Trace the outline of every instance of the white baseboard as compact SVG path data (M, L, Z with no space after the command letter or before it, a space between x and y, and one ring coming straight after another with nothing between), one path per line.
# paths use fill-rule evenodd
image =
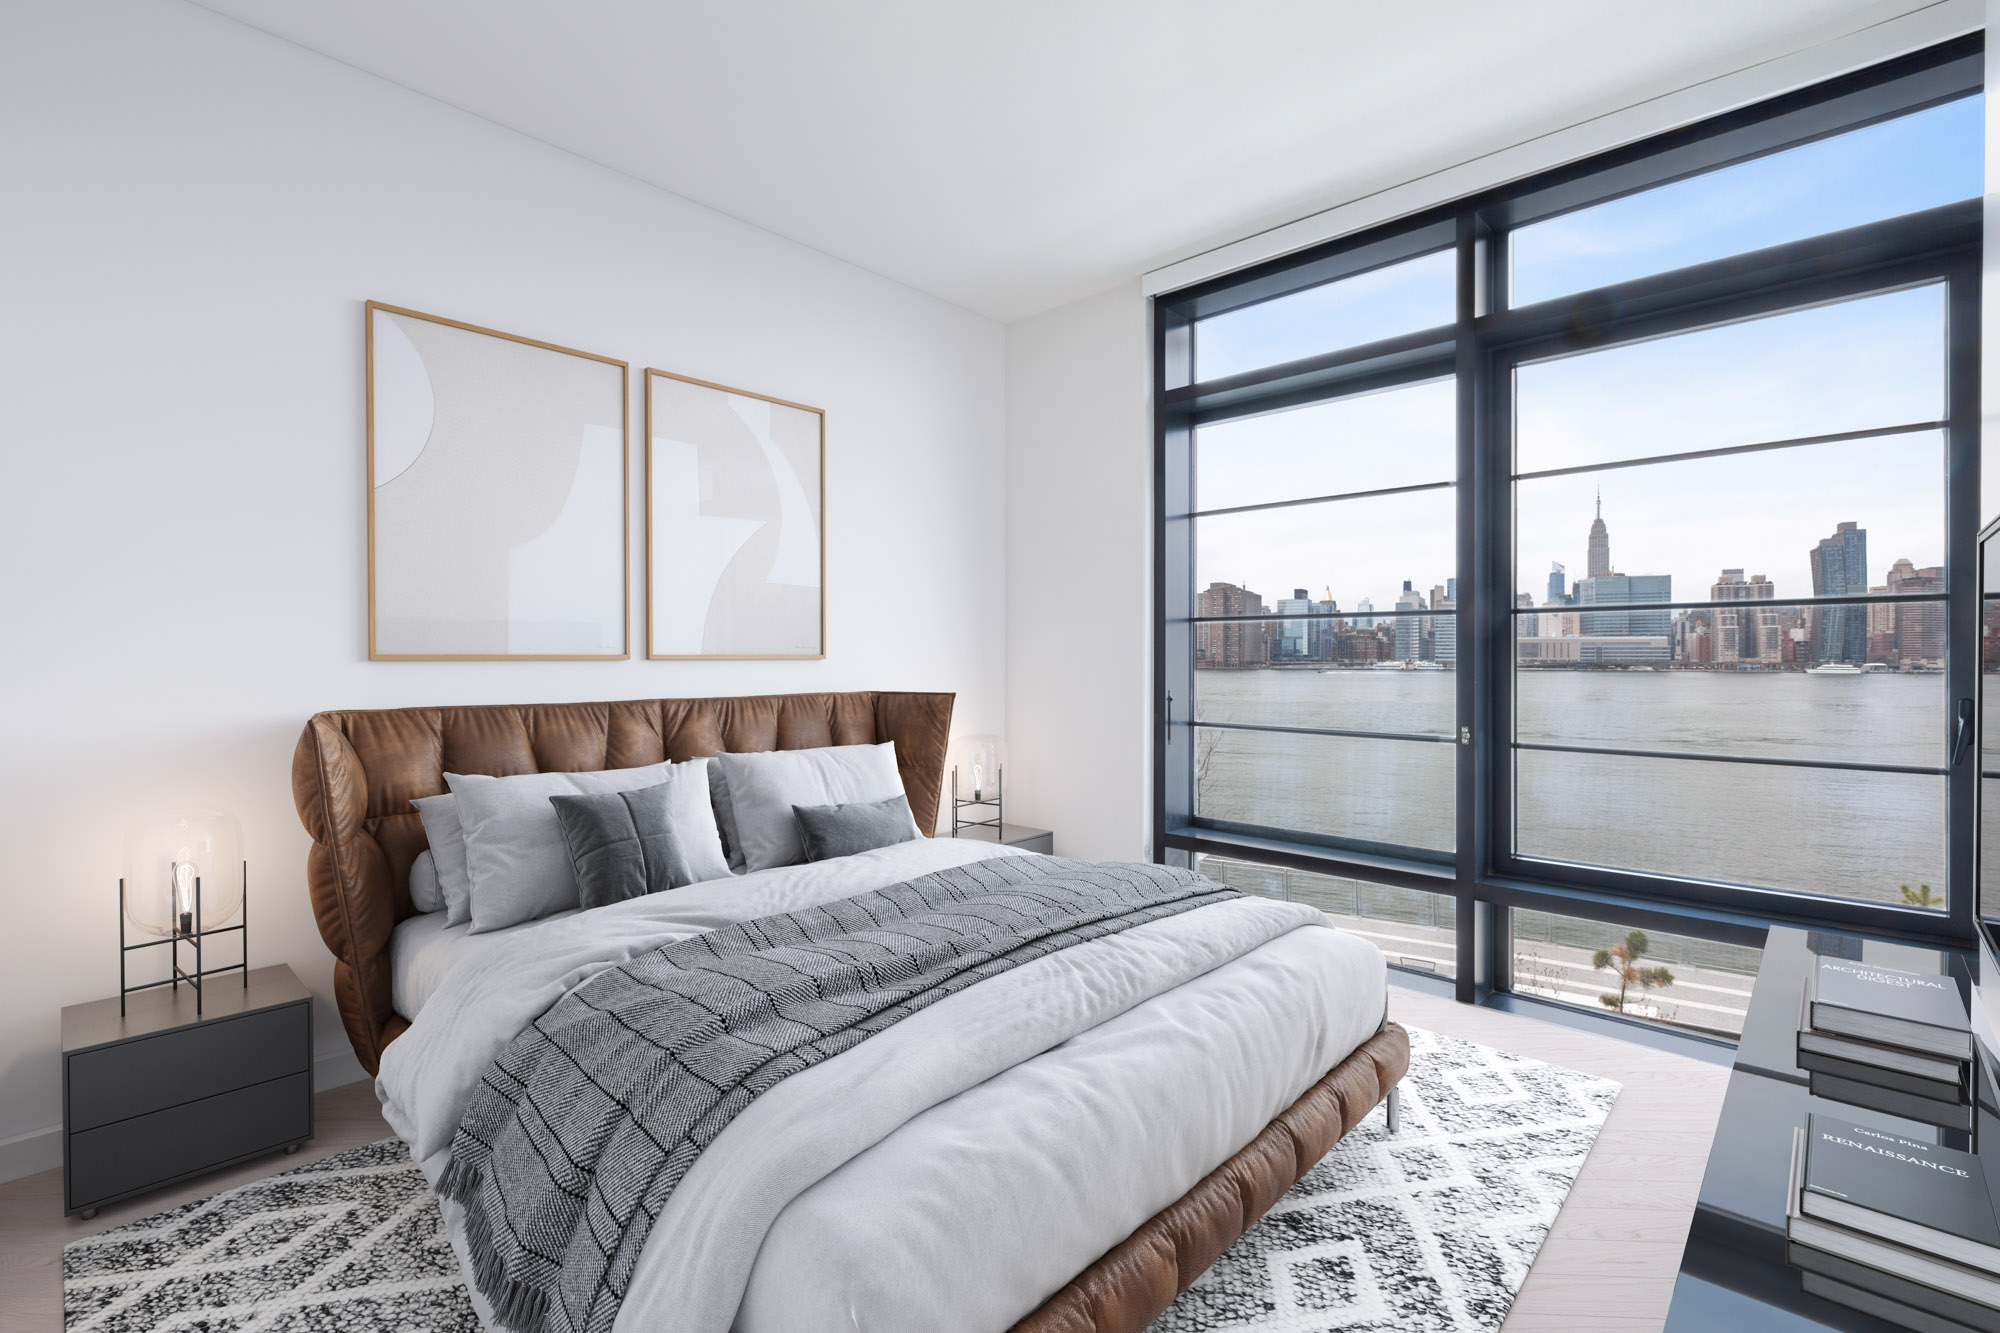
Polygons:
M60 1123L0 1140L0 1182L9 1181L60 1167L62 1160L62 1128Z
M0 1183L62 1167L62 1126L58 1123L0 1140ZM339 1052L316 1061L314 1068L314 1090L320 1092L369 1078L351 1049L343 1043Z

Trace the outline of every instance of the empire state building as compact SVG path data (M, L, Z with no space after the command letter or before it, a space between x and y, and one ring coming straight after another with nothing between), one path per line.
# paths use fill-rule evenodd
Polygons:
M1587 577L1595 577L1612 574L1609 552L1608 530L1602 518L1601 489L1598 494L1596 516L1589 531L1587 561Z

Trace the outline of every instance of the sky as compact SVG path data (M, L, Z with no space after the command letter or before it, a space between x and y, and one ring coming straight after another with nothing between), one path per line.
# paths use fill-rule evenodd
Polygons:
M1516 384L1516 469L1523 472L1938 420L1945 403L1943 288L1929 285L1520 367ZM1881 584L1892 560L1943 563L1945 478L1942 434L1927 432L1519 481L1516 487L1517 588L1541 597L1552 560L1581 576L1596 493L1601 486L1614 568L1626 574L1671 574L1676 600L1703 598L1723 567L1769 576L1782 598L1811 595L1808 552L1845 520L1867 529L1870 584ZM1981 99L1974 97L1524 228L1514 236L1515 290L1526 299L1544 298L1976 195L1982 191ZM1452 480L1454 397L1449 379L1203 427L1196 434L1196 507L1204 509ZM1196 584L1239 582L1273 601L1302 586L1351 610L1364 597L1389 608L1406 578L1424 592L1454 573L1455 490L1443 489L1197 519ZM1208 378L1448 321L1451 271L1448 255L1417 260L1201 322L1196 335L1198 376Z

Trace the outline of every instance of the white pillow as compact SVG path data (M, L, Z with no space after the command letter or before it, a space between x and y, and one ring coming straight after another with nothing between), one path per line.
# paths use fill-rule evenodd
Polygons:
M687 859L693 882L727 878L732 874L719 832L719 822L712 804L711 760L704 757L670 765L668 772L668 818L677 842Z
M750 871L803 862L804 852L792 807L876 802L905 794L892 741L875 745L856 745L742 754L726 753L714 757L724 776L738 843ZM919 834L912 818L912 836Z
M413 863L409 879L409 890L413 905L418 913L427 914L444 910L445 906L433 851L426 849Z
M470 920L470 881L467 869L466 848L456 796L447 794L411 800L424 825L437 876L448 925L464 924Z
M553 795L576 795L633 790L666 782L668 766L665 762L637 768L583 773L542 773L497 777L446 773L444 778L457 800L459 821L463 830L471 901L471 933L483 933L579 906L579 893L560 823L548 798Z

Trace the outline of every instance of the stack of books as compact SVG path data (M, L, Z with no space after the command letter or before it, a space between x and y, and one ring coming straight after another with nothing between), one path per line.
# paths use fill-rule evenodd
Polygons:
M2000 1332L2000 1227L1993 1196L1977 1156L1815 1114L1795 1134L1787 1206L1788 1260L1801 1270L1804 1290L1897 1325L1927 1333Z
M1968 1132L1973 1128L1970 1066L1974 1049L1964 986L1956 975L1919 974L1843 958L1819 957L1806 989L1796 1052L1797 1065L1808 1072L1812 1094L1930 1124Z

